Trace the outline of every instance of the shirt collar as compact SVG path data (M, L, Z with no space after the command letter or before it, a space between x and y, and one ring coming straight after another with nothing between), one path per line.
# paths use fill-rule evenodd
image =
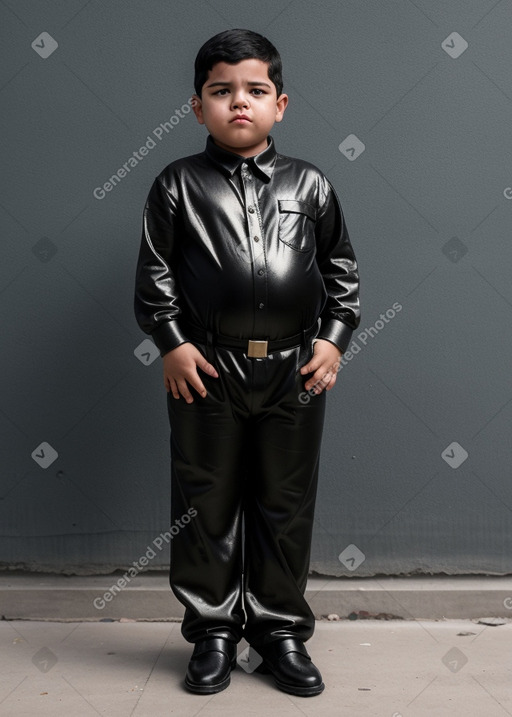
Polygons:
M208 135L205 152L212 161L219 166L231 177L243 162L247 163L255 173L258 171L268 179L272 177L276 156L276 152L273 138L268 134L268 144L266 148L258 154L252 157L245 157L226 150L218 146L214 141L211 135Z

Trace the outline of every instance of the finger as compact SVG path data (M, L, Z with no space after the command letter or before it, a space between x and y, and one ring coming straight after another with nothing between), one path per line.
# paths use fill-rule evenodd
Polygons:
M180 393L184 398L187 403L193 402L193 398L188 388L187 382L183 378L177 381L178 389Z
M325 390L327 391L331 390L334 386L336 382L336 377L337 379L336 373L334 373L329 383L326 387Z
M318 394L323 390L330 390L334 384L336 379L335 375L331 372L326 372L322 377L317 384L317 388L319 388Z
M300 369L301 374L305 374L310 373L317 370L321 365L321 360L315 356L306 364Z
M312 378L312 379L308 380L304 385L305 390L308 391L312 391L313 393L317 393L320 386L319 381Z
M310 390L316 395L321 394L324 388L321 382L322 381L317 381L312 387Z
M197 362L197 366L203 371L209 375L213 377L218 377L218 373L213 365L204 358Z
M320 380L320 384L325 387L329 384L332 379L333 374L331 370L327 370L329 371L324 372L321 377Z
M334 364L330 372L330 379L327 374L324 379L324 384L326 381L325 390L327 391L331 390L334 386L336 382L337 378L338 370L339 370Z
M179 393L176 382L174 379L170 379L169 384L172 394L175 399L179 399Z
M332 373L329 371L325 371L325 369L318 369L313 375L305 384L306 391L313 387L318 388L321 390L329 383L332 377Z
M187 377L188 382L203 398L207 396L207 392L204 385L196 371L191 375Z

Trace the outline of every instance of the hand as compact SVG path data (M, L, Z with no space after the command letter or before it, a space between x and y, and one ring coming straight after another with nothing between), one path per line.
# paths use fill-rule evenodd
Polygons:
M314 345L314 354L311 360L300 369L300 374L314 373L305 383L305 390L310 392L311 388L315 394L319 394L324 390L329 391L334 387L339 369L342 353L339 348L329 341L322 339L318 339Z
M197 348L190 342L185 342L163 356L163 364L164 384L167 392L171 392L175 399L179 399L181 394L189 404L194 400L189 390L188 383L204 398L208 394L197 371L198 367L210 376L217 378L218 374L213 365L208 362Z

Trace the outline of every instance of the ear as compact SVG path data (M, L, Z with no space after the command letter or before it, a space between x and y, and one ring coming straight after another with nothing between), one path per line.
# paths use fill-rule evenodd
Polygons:
M191 101L192 108L197 119L200 124L204 124L204 121L202 107L202 103L201 99L197 94L193 94L192 97L192 103Z
M277 98L276 105L276 116L275 121L278 122L282 121L285 110L288 104L288 95L282 94Z

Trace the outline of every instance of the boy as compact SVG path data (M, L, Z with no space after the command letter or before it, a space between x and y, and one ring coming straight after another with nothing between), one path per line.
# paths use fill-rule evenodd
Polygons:
M236 645L243 636L262 659L259 672L271 672L278 689L300 696L318 695L325 687L303 644L314 632L314 617L305 599L326 392L334 386L339 360L359 322L357 265L336 193L324 175L310 163L278 154L269 133L274 123L281 121L289 98L282 91L281 62L276 48L258 33L238 29L221 32L203 45L195 61L194 113L209 132L204 152L171 162L154 181L144 211L144 226L137 269L135 311L139 326L152 337L161 351L171 433L171 522L193 515L171 542L170 584L186 609L181 633L195 645L184 683L194 693L215 693L227 687L236 661Z

